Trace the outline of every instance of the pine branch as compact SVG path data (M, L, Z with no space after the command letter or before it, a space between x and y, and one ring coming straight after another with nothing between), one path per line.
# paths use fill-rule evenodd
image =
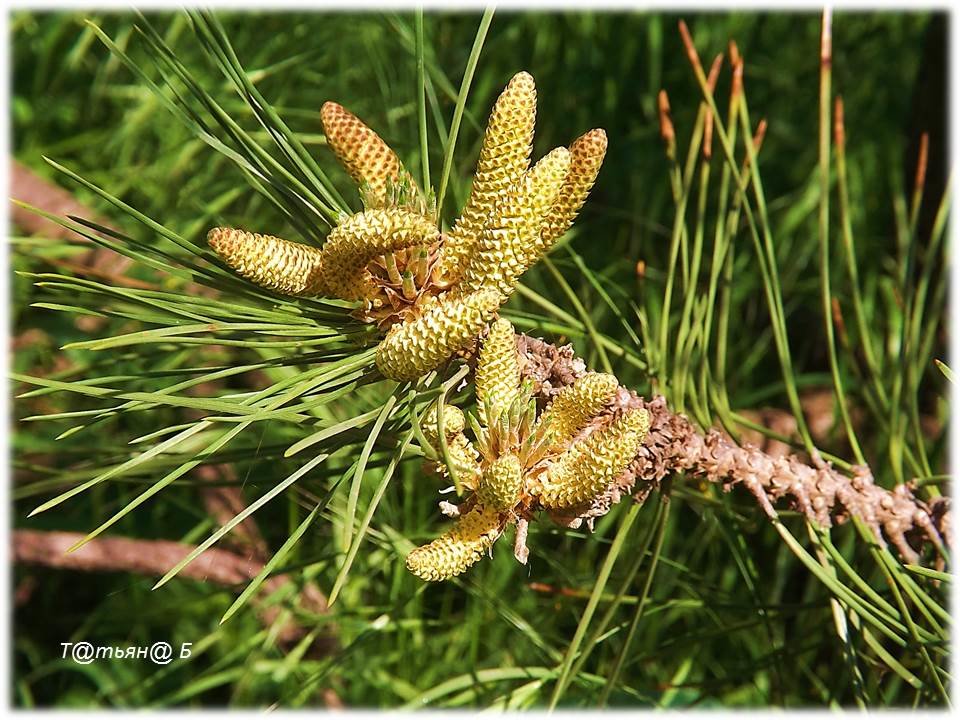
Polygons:
M849 478L818 457L808 465L795 456L774 457L750 445L738 446L715 428L701 434L685 416L671 411L662 395L647 401L628 388L620 387L612 408L595 419L596 425L608 422L614 409L645 408L650 414L650 428L631 465L596 499L554 520L575 528L585 520L590 524L628 493L641 501L669 475L680 471L722 485L725 492L740 484L752 494L769 519L777 518L776 503L783 500L817 526L826 527L857 517L870 527L880 544L891 543L906 563L918 563L924 543L930 542L937 551L937 566L943 564L945 545L950 545L950 522L949 499L941 496L928 503L917 498L910 483L902 484L891 491L876 485L870 468L860 465ZM587 372L586 363L575 355L570 345L559 347L539 339L517 334L518 351L524 359L522 375L534 381L534 391L545 401Z

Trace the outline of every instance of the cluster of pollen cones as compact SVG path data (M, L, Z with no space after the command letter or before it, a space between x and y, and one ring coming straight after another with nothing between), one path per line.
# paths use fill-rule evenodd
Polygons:
M229 267L252 282L280 294L306 297L323 296L358 302L357 316L384 331L375 362L384 376L398 380L412 380L436 368L457 354L469 349L512 292L520 276L542 256L571 225L593 185L605 155L607 142L603 129L590 130L566 148L558 147L530 166L536 111L536 88L532 77L523 71L514 76L498 98L490 114L469 197L453 227L442 233L426 195L403 167L396 153L372 130L342 106L327 101L320 114L329 147L359 187L365 209L339 221L320 248L267 235L220 227L208 232L208 243Z
M513 326L503 318L493 323L479 350L475 378L478 417L467 418L456 406L442 407L444 453L437 452L436 468L444 475L456 474L469 495L459 507L443 502L444 511L458 518L455 525L437 539L410 552L406 562L409 571L427 581L446 580L465 571L487 553L509 524L517 524L515 555L523 563L528 555L525 540L527 523L538 509L563 517L586 508L622 474L633 459L649 427L649 413L644 409L611 410L618 388L618 380L610 374L586 373L566 387L540 413L531 382L522 382L522 369ZM440 413L435 405L424 419L424 436L436 451L441 442ZM469 440L464 432L469 424L475 440ZM602 425L595 422L602 412L606 417Z
M534 78L523 71L512 78L491 110L469 196L452 229L441 230L430 192L423 192L382 138L339 104L327 102L320 113L329 146L359 188L364 210L342 218L320 248L241 230L216 227L207 234L210 246L229 267L252 282L279 294L302 297L323 296L358 303L354 314L384 332L375 360L384 377L410 381L438 368L454 356L473 353L481 337L475 377L477 416L467 416L454 406L433 406L421 423L431 466L468 492L459 507L444 501L440 508L457 520L450 530L407 556L407 568L423 580L444 580L464 572L487 553L508 525L516 524L515 556L526 563L527 524L539 510L571 528L605 514L623 496L645 497L667 474L682 472L750 490L771 519L777 517L772 503L784 498L823 528L852 515L863 519L881 543L888 539L907 562L917 562L923 541L934 544L942 561L949 541L949 502L921 503L905 485L891 492L875 486L867 470L851 479L822 462L812 469L795 458L776 460L755 449L735 446L715 432L700 435L685 418L668 411L661 397L649 402L620 386L614 376L589 372L570 350L516 334L509 322L495 317L521 277L569 229L593 185L607 149L604 130L590 130L566 148L558 147L530 166L536 111Z

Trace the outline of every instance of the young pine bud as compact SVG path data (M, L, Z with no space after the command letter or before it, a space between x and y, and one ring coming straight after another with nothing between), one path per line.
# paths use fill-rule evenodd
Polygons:
M417 290L412 271L404 271L402 275L401 288L403 296L408 300L413 300L417 294Z
M425 283L428 275L429 265L429 250L425 247L421 247L416 259L415 272L414 278L416 285L421 286Z
M384 255L384 264L386 268L390 282L396 285L400 285L402 281L402 277L397 264L395 255L391 252Z

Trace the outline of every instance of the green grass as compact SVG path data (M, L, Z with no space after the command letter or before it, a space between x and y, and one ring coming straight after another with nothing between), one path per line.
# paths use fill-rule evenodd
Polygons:
M13 699L18 707L318 706L326 689L354 707L801 707L945 705L949 627L942 573L901 564L853 523L819 534L787 510L770 525L746 493L725 494L683 476L639 507L624 502L589 531L532 525L528 568L503 549L455 582L426 586L404 570L402 555L438 532L441 479L424 473L416 419L434 398L469 405L454 368L407 385L384 382L372 368L373 335L337 302L283 300L238 280L204 247L205 230L221 224L319 243L340 210L358 208L358 196L325 147L317 112L326 99L338 100L382 134L426 187L432 176L447 224L466 196L486 114L495 95L516 70L530 70L539 89L536 157L598 125L610 135L610 152L585 212L548 260L530 271L505 313L520 329L573 345L592 367L609 370L641 393L659 392L699 423L744 432L744 409L798 409L807 390L827 388L850 413L816 441L801 417L799 449L815 445L841 468L864 458L884 486L919 477L922 497L934 497L945 479L948 369L944 364L947 205L932 169L922 201L911 195L914 94L928 31L944 19L927 14L836 14L832 72L820 76L818 15L714 14L686 17L704 66L734 38L745 60L746 101L729 107L730 67L726 60L714 95L690 68L672 15L498 13L476 14L13 14L13 120L16 159L68 188L115 227L105 238L77 219L63 224L135 260L127 274L148 287L125 287L63 267L80 243L12 237L12 317L15 334L34 331L14 354L13 526L221 545L230 537L200 503L198 468L208 465L243 493L274 558L253 582L229 589L176 577L182 563L162 579L17 567L13 584L33 583L31 599L15 610ZM280 621L263 626L251 601L268 573L315 583L334 603L321 617L279 596L271 600L313 633L295 648L277 644ZM193 657L162 667L138 660L75 664L60 658L61 642L117 645L194 642ZM668 160L659 137L656 94L667 88L677 135L677 160ZM841 147L825 122L835 92L844 96L847 136ZM705 106L714 106L713 159L702 156ZM308 641L329 630L340 643L331 654L315 654ZM746 142L763 116L770 126L758 157ZM840 331L829 316L835 298L846 322ZM83 313L102 319L95 329L76 320Z

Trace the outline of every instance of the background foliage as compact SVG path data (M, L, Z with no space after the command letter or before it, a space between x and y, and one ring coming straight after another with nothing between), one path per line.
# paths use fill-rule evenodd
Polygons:
M332 390L310 422L322 429L372 412L364 422L293 458L283 450L314 431L296 422L258 421L207 463L253 502L306 464L318 447L332 455L256 513L257 524L274 552L320 507L321 511L276 569L339 596L327 615L291 609L303 625L338 639L336 651L281 647L247 603L222 626L219 621L241 591L178 578L152 591L153 578L17 568L14 585L34 587L14 616L14 698L19 706L318 705L330 689L348 706L597 706L787 706L940 704L945 645L932 641L935 670L917 640L875 646L838 639L829 589L808 572L748 498L677 478L670 506L656 499L635 510L624 503L588 533L539 524L531 529L531 564L522 568L504 551L456 582L427 587L404 571L402 553L436 533L439 479L424 475L416 452L385 477L407 426L391 417L357 483L353 465L392 386L365 374ZM612 150L569 243L528 274L508 310L518 327L572 343L592 366L609 366L626 385L650 393L646 331L656 334L675 218L668 164L658 132L656 93L668 88L682 161L701 98L670 15L499 13L490 25L465 107L445 210L448 220L464 200L489 104L513 72L528 69L539 90L536 157L595 126L606 128ZM148 26L132 14L80 15L20 13L11 16L15 159L63 185L131 239L128 246L167 253L160 268L190 254L43 161L46 156L199 247L207 228L220 224L299 238L284 212L253 191L237 165L196 137L148 87L147 79L190 97L135 25ZM922 258L943 189L943 16L841 13L834 18L833 83L846 105L851 216L857 230L856 260L873 336L887 378L913 370L926 434L918 438L911 423L860 424L857 438L883 485L914 476L933 484L944 470L945 380L919 350L903 364L897 321L906 247ZM760 163L772 228L796 385L803 391L831 387L817 275L818 15L718 14L686 17L705 63L735 38L745 59L751 115L770 119ZM317 109L327 99L337 99L379 131L410 168L420 168L416 33L413 15L221 13L217 17L249 78L353 208L357 195L324 147ZM217 528L198 500L199 475L190 471L138 508L130 501L203 446L182 448L29 518L36 505L133 456L128 441L211 414L210 406L157 405L107 416L76 431L78 414L40 422L23 418L103 408L103 400L72 393L35 392L14 405L14 527L88 532L121 510L108 534L199 543ZM160 306L132 305L93 328L48 304L95 306L117 300L77 299L22 273L13 279L14 372L66 382L110 378L130 392L153 393L202 368L264 365L184 391L185 397L226 399L298 378L310 363L280 364L308 346L270 347L258 332L242 329L190 345L163 338L112 346L95 340L174 323ZM731 329L721 385L730 409L789 408L760 277L744 234L733 264ZM428 14L424 21L430 165L437 183L450 121L481 17L470 14ZM158 14L146 18L194 79L259 143L271 140L215 63L186 15ZM131 660L78 665L59 659L61 641L105 643L195 642L201 651L164 669ZM70 261L87 248L76 242L24 238L14 230L11 262L16 272L76 275ZM892 607L899 592L852 529L842 528L832 541ZM943 264L916 262L932 291L919 335L930 337L929 354L943 358ZM916 139L931 130L930 176L915 235L906 230ZM125 274L189 304L191 277L135 264ZM715 422L716 399L655 373L657 390ZM327 366L359 355L359 341L312 336L296 324ZM878 413L865 378L846 359L842 369L852 404ZM275 310L214 273L230 309ZM841 428L817 440L824 450L853 461ZM97 29L144 71L139 77L100 41ZM366 532L355 532L385 479L389 480ZM306 314L336 324L336 309L317 302ZM836 269L836 291L844 303L855 292ZM730 66L724 66L717 97L726 98ZM943 591L918 578L940 605ZM296 313L287 305L275 313L289 323ZM597 609L589 626L580 621L590 604ZM793 519L793 534L806 539L803 523ZM575 670L557 691L557 672Z

